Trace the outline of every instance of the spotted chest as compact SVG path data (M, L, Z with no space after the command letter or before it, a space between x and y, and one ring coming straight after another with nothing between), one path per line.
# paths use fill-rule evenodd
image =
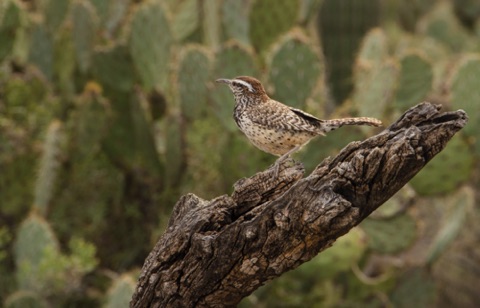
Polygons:
M310 132L291 131L280 129L274 129L252 122L247 115L242 114L235 118L235 120L241 131L246 135L250 142L263 151L274 155L281 156L297 146L306 144L311 138L318 135Z

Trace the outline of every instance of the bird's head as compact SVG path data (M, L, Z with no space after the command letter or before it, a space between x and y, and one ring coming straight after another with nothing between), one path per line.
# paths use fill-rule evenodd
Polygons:
M265 97L268 98L268 97L260 81L252 77L246 76L241 76L231 79L226 79L222 78L215 81L219 83L224 83L228 85L231 90L236 98L246 97L246 96L259 98L261 99Z

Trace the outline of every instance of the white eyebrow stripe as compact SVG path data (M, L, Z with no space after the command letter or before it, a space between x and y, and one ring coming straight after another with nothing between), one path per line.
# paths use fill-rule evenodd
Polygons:
M241 84L247 87L250 92L254 92L254 90L252 86L252 85L245 81L237 79L234 79L233 82L236 82Z

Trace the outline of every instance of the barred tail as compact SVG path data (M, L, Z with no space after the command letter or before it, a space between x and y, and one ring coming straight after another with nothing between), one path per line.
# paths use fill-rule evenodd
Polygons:
M324 126L326 132L333 130L334 130L345 125L364 125L373 126L377 127L382 125L382 122L379 120L374 118L364 117L357 117L355 118L348 118L336 119L326 120L325 119L321 126Z

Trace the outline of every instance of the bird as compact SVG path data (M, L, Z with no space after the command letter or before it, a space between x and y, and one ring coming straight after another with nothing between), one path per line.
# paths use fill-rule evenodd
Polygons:
M346 125L358 125L381 126L382 122L378 119L367 117L357 117L323 120L299 109L288 106L269 97L260 81L253 77L247 76L239 76L232 79L220 78L215 82L227 84L234 96L235 104L233 111L233 118L241 132L243 132L250 142L260 150L279 157L275 162L276 172L278 176L278 165L305 145L314 137L324 135L328 132Z

